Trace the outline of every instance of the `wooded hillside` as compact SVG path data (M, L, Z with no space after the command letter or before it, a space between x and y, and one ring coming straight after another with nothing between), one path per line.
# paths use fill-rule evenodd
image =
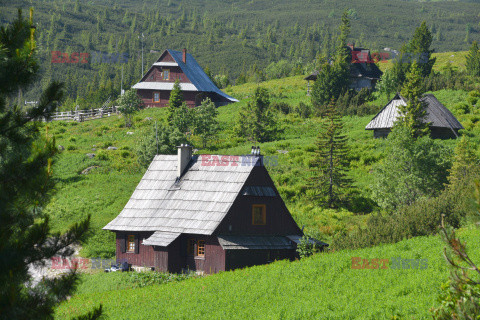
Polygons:
M38 54L41 62L43 78L30 92L23 92L22 100L32 100L51 79L65 81L68 96L83 107L101 104L110 96L116 96L120 91L122 63L51 63L51 52L87 52L91 55L94 51L111 54L128 53L128 63L124 64L124 88L135 84L141 76L141 49L143 40L145 55L145 68L149 67L164 48L181 49L185 47L196 57L200 64L214 75L225 75L218 80L223 85L236 80L261 80L262 74L259 70L283 59L297 75L310 72L313 67L312 62L318 53L330 54L334 45L332 39L335 35L340 15L346 7L349 11L352 27L351 37L357 45L367 47L375 51L388 47L399 50L403 42L407 42L415 27L424 19L431 28L434 39L432 46L436 52L467 50L471 41L479 39L478 15L480 11L476 4L463 2L418 2L366 0L362 1L323 1L303 0L294 2L283 0L277 1L257 0L248 2L215 0L211 1L191 0L112 1L46 0L38 1L22 0L6 4L0 10L0 23L5 24L15 18L17 8L27 9L34 6L37 27Z

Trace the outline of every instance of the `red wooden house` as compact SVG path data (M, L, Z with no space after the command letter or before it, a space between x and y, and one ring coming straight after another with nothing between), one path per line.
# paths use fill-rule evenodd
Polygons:
M157 155L154 159L122 212L103 229L116 232L116 257L118 262L126 261L131 265L151 267L159 271L180 272L187 269L208 273L213 273L248 266L267 263L276 259L293 259L296 254L296 245L303 234L293 219L263 164L263 157L259 155L238 156L192 155L191 146L180 146L177 155Z
M167 49L162 54L146 73L140 81L131 88L138 90L137 93L147 107L166 107L170 97L170 93L173 88L174 82L179 79L184 99L188 106L193 107L198 105L208 96L217 106L239 101L238 100L222 92L211 80L196 61L193 56L187 53L185 49L181 52Z

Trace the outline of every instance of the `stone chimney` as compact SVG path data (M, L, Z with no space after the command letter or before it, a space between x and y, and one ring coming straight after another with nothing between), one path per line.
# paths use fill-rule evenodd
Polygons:
M190 161L192 157L192 147L186 144L181 144L183 145L176 147L178 148L178 152L177 177L179 178L181 177L185 169Z
M185 63L186 65L187 61L187 51L185 47L183 50L183 54L182 59L184 64Z

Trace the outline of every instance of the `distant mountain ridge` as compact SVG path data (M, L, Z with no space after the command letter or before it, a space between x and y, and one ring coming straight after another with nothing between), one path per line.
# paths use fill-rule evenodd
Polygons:
M425 19L432 30L434 40L432 46L437 52L467 50L472 40L480 40L480 27L478 23L479 6L475 3L446 1L437 2L360 0L349 1L305 0L294 1L280 0L275 1L269 0L235 1L231 0L130 0L114 1L46 0L40 1L19 0L2 4L0 8L0 24L4 25L16 16L16 7L23 8L26 14L30 6L35 8L34 18L37 25L38 53L44 73L43 86L52 78L67 82L67 90L70 97L82 97L100 101L115 92L119 92L121 75L121 64L93 64L51 63L51 52L55 50L63 52L84 52L127 53L129 58L124 67L124 87L129 87L141 78L141 47L144 43L144 71L158 57L158 53L149 53L153 50L160 52L167 48L177 50L187 48L203 68L207 67L214 74L224 74L233 79L253 68L264 68L271 63L284 59L297 62L304 67L319 53L330 53L335 44L332 40L336 32L342 11L348 8L351 21L351 41L375 51L387 47L398 49L409 40L415 28ZM33 97L40 91L33 89L26 97ZM106 91L93 98L99 88Z

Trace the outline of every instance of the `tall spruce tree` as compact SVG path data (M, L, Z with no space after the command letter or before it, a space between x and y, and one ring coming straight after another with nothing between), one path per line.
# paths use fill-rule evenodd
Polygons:
M78 277L74 270L69 274L53 279L42 279L36 284L29 272L29 267L45 265L46 261L57 255L68 257L73 254L72 244L85 240L90 218L73 225L63 234L50 231L50 217L41 210L48 201L53 189L52 168L57 152L54 139L50 135L40 136L40 125L35 120L42 118L49 118L62 99L62 85L55 82L50 84L40 97L37 105L28 110L26 114L17 106L6 103L21 89L28 88L39 74L36 56L35 31L31 10L29 20L23 18L20 10L16 20L0 29L0 226L0 319L52 319L55 305L64 300L72 293L78 281ZM95 319L101 315L101 307L82 318Z
M424 20L420 26L416 28L409 43L402 45L399 55L395 59L391 69L398 88L400 88L406 80L406 76L410 69L413 62L417 62L417 66L420 70L422 77L428 77L437 58L432 58L431 56L434 50L430 48L433 38Z
M417 62L422 77L428 77L430 74L435 63L436 59L431 57L434 50L430 48L433 39L432 35L424 20L419 27L415 31L408 45L408 49L412 56L412 60Z
M469 51L466 57L466 69L468 73L472 76L479 77L480 75L480 53L478 43L475 41L473 41Z
M310 190L312 199L321 205L331 208L338 207L346 201L346 192L351 186L351 181L347 175L349 168L347 141L346 136L342 133L343 128L342 119L335 110L335 106L332 101L328 106L325 119L324 119L317 137L315 155L311 171L312 175L309 180L308 187Z
M406 81L402 89L401 94L406 98L407 102L405 106L401 105L399 107L399 117L395 124L406 127L412 136L416 138L428 134L429 130L429 123L425 123L426 111L427 106L424 101L421 100L424 90L424 85L420 69L418 68L418 64L414 61L411 66L410 70L406 77Z

